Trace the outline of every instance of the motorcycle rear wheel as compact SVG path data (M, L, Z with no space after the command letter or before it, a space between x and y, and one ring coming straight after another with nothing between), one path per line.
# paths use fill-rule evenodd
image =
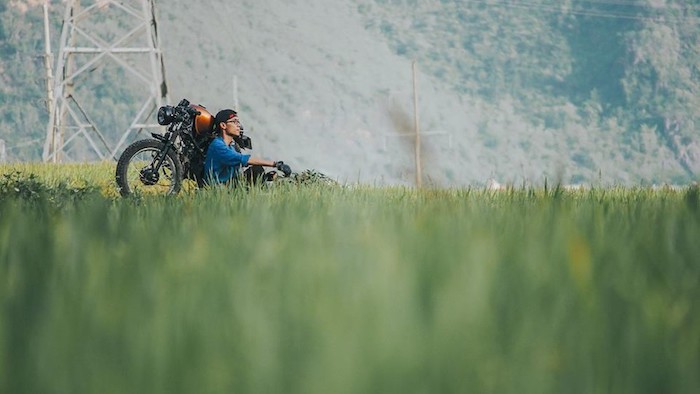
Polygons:
M182 187L183 171L182 164L173 150L169 151L158 171L154 170L156 158L164 147L164 143L154 139L145 139L133 143L125 149L119 159L116 169L116 181L120 194L125 197L132 194L143 195L173 195L178 193Z

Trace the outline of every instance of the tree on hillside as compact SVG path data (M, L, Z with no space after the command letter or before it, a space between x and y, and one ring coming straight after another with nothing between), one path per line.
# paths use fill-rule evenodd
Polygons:
M696 127L700 122L700 31L698 24L700 17L688 16L690 9L682 4L672 2L665 7L655 12L654 17L644 20L639 29L626 35L629 53L623 83L627 108L635 108L635 123L653 126L670 148L676 152L687 171L691 174L700 167L700 142L697 135Z
M4 2L0 7L0 67L1 72L0 83L0 139L6 140L9 150L18 144L24 144L18 149L8 151L9 159L29 160L38 158L40 153L37 145L26 143L44 136L47 113L45 103L46 93L44 87L45 82L43 67L43 29L35 28L42 25L41 9L36 7L32 8L7 6Z

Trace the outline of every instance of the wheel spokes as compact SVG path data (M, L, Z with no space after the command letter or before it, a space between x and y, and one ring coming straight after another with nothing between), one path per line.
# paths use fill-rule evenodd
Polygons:
M131 192L149 195L166 194L172 193L175 185L174 179L175 171L175 166L170 157L166 156L157 173L154 170L155 163L159 150L152 148L148 148L136 153L129 162L127 170L127 176L128 182Z

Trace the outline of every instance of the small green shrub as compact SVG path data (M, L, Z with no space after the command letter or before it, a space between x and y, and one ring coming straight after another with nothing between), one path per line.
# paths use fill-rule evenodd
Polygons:
M16 199L28 202L47 202L57 206L84 199L91 196L99 195L99 188L93 185L75 186L70 185L63 180L54 185L50 185L41 180L40 177L32 173L26 174L16 171L0 175L0 200L12 199Z

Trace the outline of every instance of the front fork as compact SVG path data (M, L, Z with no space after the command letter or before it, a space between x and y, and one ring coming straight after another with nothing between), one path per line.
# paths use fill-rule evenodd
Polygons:
M154 133L151 134L156 140L161 141L164 145L162 149L158 151L150 166L141 169L139 176L142 183L146 185L154 185L158 183L160 177L159 173L164 161L170 150L174 148L174 144L178 134L171 129L169 129L165 136Z
M156 173L158 173L165 159L168 154L174 147L175 141L178 135L171 130L167 131L166 135L162 135L155 133L150 133L154 138L164 143L164 148L159 151L152 165L153 166L152 170Z

